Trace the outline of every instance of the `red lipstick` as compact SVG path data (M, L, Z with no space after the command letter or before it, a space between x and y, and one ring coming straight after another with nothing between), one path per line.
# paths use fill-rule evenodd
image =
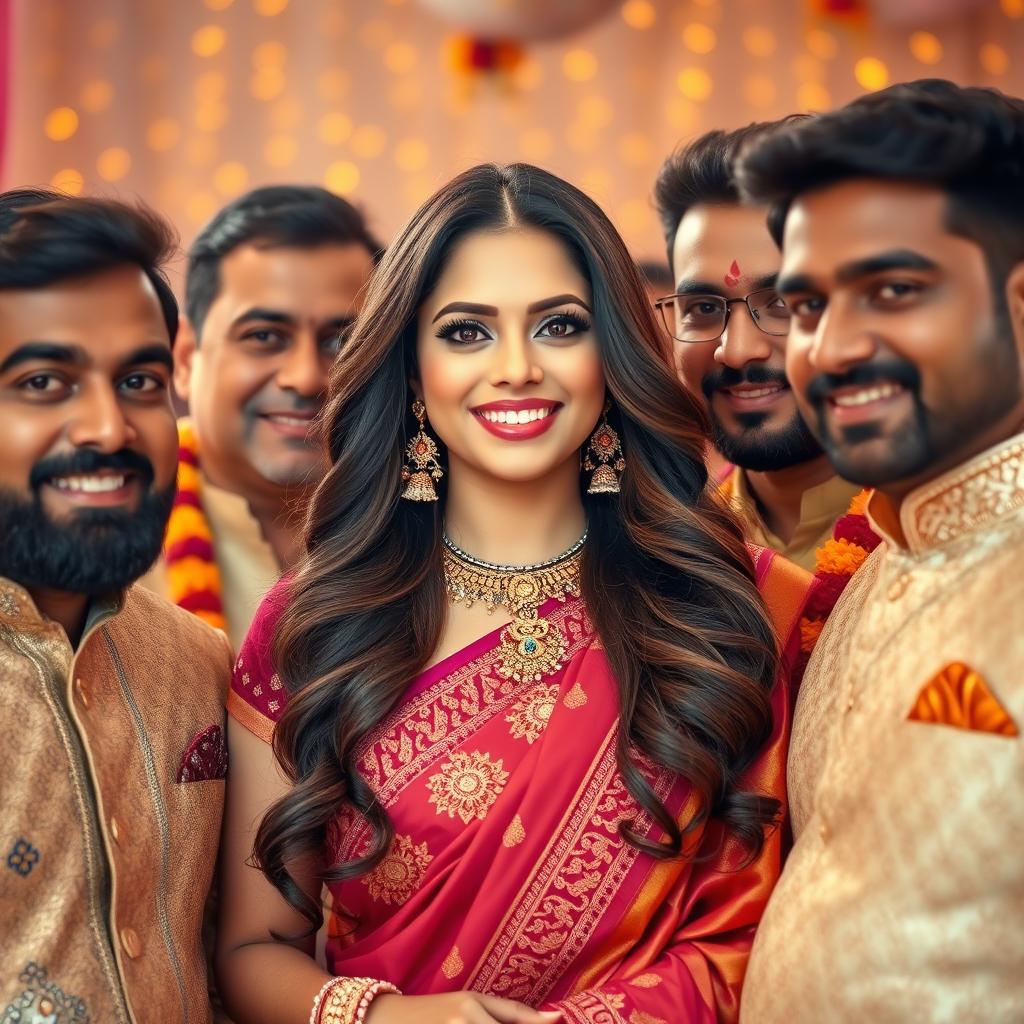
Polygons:
M493 435L506 440L518 441L534 439L549 430L562 404L551 400L535 399L503 400L474 407L471 411L479 423Z

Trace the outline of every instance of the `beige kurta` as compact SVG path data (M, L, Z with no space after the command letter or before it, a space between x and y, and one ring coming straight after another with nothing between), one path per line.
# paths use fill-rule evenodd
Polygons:
M799 522L789 541L784 541L770 530L760 514L744 470L737 465L721 483L722 493L727 496L743 522L747 539L756 544L772 549L809 572L816 571L816 550L831 538L836 521L848 511L851 501L862 489L836 476L807 489L802 495Z
M759 929L744 989L741 1018L750 1024L941 1022L1024 1022L1024 671L1024 435L1019 435L909 495L887 526L878 495L868 509L884 541L854 576L822 633L802 685L795 716L788 776L795 845ZM953 665L974 671L1017 728L1016 737L985 731L979 719L971 729L911 719L921 691Z
M240 647L260 601L281 573L272 549L264 537L258 522L252 514L247 501L239 495L215 486L203 477L201 491L202 508L212 535L214 552L221 578L222 598L229 638L235 651ZM169 593L164 563L161 558L140 582L148 588L167 598Z

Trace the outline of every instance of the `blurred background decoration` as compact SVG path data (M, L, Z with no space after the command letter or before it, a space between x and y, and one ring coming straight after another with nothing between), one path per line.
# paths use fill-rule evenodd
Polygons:
M64 190L143 198L174 220L186 244L218 206L251 186L278 181L319 182L363 205L379 235L388 238L433 189L457 171L480 160L534 161L570 179L604 205L639 259L665 251L649 195L660 163L672 147L702 131L829 107L901 79L940 76L1024 95L1024 0L0 0L0 99L5 98L3 185L51 184Z

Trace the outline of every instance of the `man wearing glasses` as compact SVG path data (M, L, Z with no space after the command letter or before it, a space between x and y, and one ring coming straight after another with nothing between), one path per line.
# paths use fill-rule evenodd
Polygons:
M860 488L838 478L800 414L784 371L784 345L790 318L774 287L781 256L767 229L765 208L742 205L734 179L733 162L742 145L775 125L757 124L733 132L711 131L675 153L665 162L656 185L656 198L666 237L677 292L656 302L667 331L674 339L680 373L688 387L706 402L714 430L714 446L732 464L721 485L746 523L749 540L772 548L809 571L815 571L815 551L831 537L836 520L844 515Z

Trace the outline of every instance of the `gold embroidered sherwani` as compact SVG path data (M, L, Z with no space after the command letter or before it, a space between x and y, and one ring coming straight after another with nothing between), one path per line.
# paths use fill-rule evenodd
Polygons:
M42 616L24 588L0 578L0 1021L27 1024L205 1024L211 1015L201 924L216 857L227 764L223 732L224 699L231 671L231 652L223 634L136 585L114 599L92 602L83 638L74 651L60 625Z
M1024 435L1018 435L907 496L896 518L880 495L874 497L868 513L884 541L854 576L822 633L799 693L790 754L788 780L795 845L758 931L743 993L741 1019L752 1024L885 1024L891 1022L943 1022L1001 1024L1024 1021L1024 704Z

